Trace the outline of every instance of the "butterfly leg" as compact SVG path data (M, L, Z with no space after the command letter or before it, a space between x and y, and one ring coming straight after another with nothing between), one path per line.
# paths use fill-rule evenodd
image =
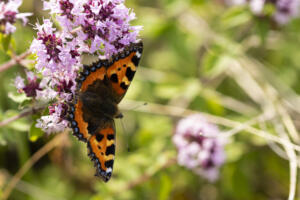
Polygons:
M124 117L122 113L120 112L119 114L114 117L116 118L120 118L120 119Z

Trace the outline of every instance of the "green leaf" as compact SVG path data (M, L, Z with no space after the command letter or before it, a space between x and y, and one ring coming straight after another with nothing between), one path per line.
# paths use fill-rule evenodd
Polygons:
M228 55L224 54L217 49L216 51L210 52L206 54L203 61L202 74L205 76L212 78L217 76L224 72L224 70L226 70L228 66L232 61L232 60Z
M0 34L0 42L1 40L3 50L6 52L8 51L9 46L11 39L11 34L6 35L4 34Z
M3 134L0 134L0 146L5 146L7 143L6 139L4 138Z
M33 123L32 124L29 130L29 134L28 136L30 141L34 142L42 136L44 135L44 131L43 133L42 129L36 127L37 122L37 118L38 119L42 116L38 114L36 114L32 116Z
M220 102L220 99L216 96L210 96L210 98L207 98L206 101L207 105L215 114L219 114L219 115L224 113L224 109Z
M232 28L245 24L250 21L252 17L250 12L247 12L247 8L244 6L236 6L229 9L228 10L224 15L222 19L223 24L225 27L226 28Z
M25 93L20 93L22 94L10 92L9 91L8 96L9 98L15 102L20 103L24 103L22 102L26 101L31 99L27 97Z
M28 122L27 123L26 119L19 119L9 124L8 127L14 130L26 132L24 131L28 131L29 127Z
M236 141L232 141L232 145L227 145L226 148L226 156L227 154L226 158L227 162L234 162L240 159L246 151L246 145L244 143Z
M267 15L268 16L272 16L276 11L276 5L275 7L274 3L266 3L264 7L263 8L263 13Z
M164 173L161 177L161 181L159 195L159 200L165 200L169 199L172 186L172 183L170 177L165 174Z
M29 132L29 140L33 142L34 142L42 136L44 135L44 133L41 129L36 127L35 124L36 126L36 120L31 126Z
M257 21L256 26L256 31L260 38L263 44L266 40L269 33L270 28L270 24L268 20L262 20L259 18L255 21Z
M24 132L29 130L29 127L28 122L26 118L21 118L17 120L15 120L7 125L8 128L19 131L24 131ZM21 111L13 110L7 110L4 115L3 118L5 119L9 119L7 118L13 117L19 114L20 112Z
M179 89L178 85L170 84L166 84L162 85L162 83L160 86L156 88L155 93L155 95L161 98L165 98L166 99L171 98L178 94L180 91L180 87Z
M23 109L27 107L29 107L29 106L32 102L32 98L31 100L30 98L25 100L19 105L19 109Z

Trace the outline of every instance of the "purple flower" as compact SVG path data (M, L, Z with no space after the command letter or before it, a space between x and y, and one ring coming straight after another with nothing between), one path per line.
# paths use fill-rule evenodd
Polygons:
M49 107L49 112L50 114L46 116L42 116L39 120L38 118L36 126L37 128L41 128L44 131L49 134L51 133L55 133L63 131L67 126L68 125L68 121L62 118L66 115L67 109L67 108L66 104L60 103L62 104L57 104L50 106Z
M274 14L274 18L278 23L283 24L287 23L291 18L294 18L299 16L299 11L300 1L298 0L277 0L276 5L276 13Z
M37 127L41 128L48 133L61 131L66 128L68 123L64 118L67 112L62 112L62 105L64 105L64 110L66 105L65 103L71 101L76 87L75 80L77 76L77 71L81 68L79 46L76 38L72 38L72 35L65 32L57 32L55 28L53 28L53 24L49 19L45 19L43 24L36 24L37 34L37 38L33 40L31 47L31 51L37 55L37 62L35 67L37 72L42 74L43 78L40 84L41 90L37 91L36 95L38 100L49 101L55 101L57 105L49 107L49 115L41 117L41 118L38 122Z
M19 92L21 92L25 86L24 81L24 80L21 76L17 76L15 79L15 83L14 81L15 85L16 89L17 88Z
M264 11L263 9L266 4L273 4L275 8L275 11L272 17L273 17L276 22L280 24L284 24L288 22L293 18L299 17L299 7L300 1L298 0L227 0L227 2L231 5L238 5L249 4L251 11L256 15L260 15L258 16L264 15Z
M80 59L80 54L78 51L77 42L75 38L71 39L62 34L54 31L56 31L51 21L45 18L43 25L37 24L36 27L37 31L38 29L37 38L33 40L31 47L31 51L36 54L37 57L36 70L43 75L45 80L43 85L47 92L56 90L58 92L54 95L55 92L50 92L50 96L45 94L46 98L43 99L51 99L58 94L61 96L69 96L74 92L75 88L75 80L77 76L77 71L81 68ZM61 86L62 83L73 84L67 90ZM40 92L38 96L42 98L44 92ZM70 93L69 95L65 95L64 93ZM67 99L69 102L70 98Z
M36 67L39 72L43 71L44 69L44 73L50 73L56 71L60 68L61 61L59 56L60 50L63 45L63 42L58 35L54 32L55 30L56 29L51 26L53 25L51 21L47 19L45 19L43 24L42 25L38 24L36 24L36 28L38 31L37 35L38 37L37 38L33 40L31 47L31 51L37 55L37 63Z
M22 20L24 25L27 23L27 17L33 15L30 13L18 13L18 9L21 4L22 4L22 0L8 0L7 2L3 1L0 2L0 33L8 34L13 33L16 29L16 27L12 25L16 22L16 19L20 19Z
M173 141L178 151L178 157L177 155L178 164L187 168L211 181L215 181L218 177L219 171L220 166L225 162L225 154L223 145L226 143L224 139L218 137L219 132L218 127L214 125L207 122L204 117L199 114L195 114L183 119L178 122L175 133L173 137Z
M138 34L141 29L141 26L131 26L130 23L135 17L134 13L124 5L124 0L49 0L44 2L44 10L49 10L58 22L61 29L60 32L53 27L53 22L49 19L44 19L42 24L37 23L35 28L37 31L37 36L32 42L30 49L36 56L36 61L35 70L42 78L36 90L36 99L38 100L51 102L51 106L48 107L50 115L41 117L38 121L37 127L41 128L48 133L60 131L67 127L67 122L65 119L66 111L64 113L65 105L73 99L76 88L76 80L78 73L82 68L81 59L81 54L93 54L101 58L105 57L108 58L114 53L121 51L126 45L137 41ZM23 83L19 78L15 84L19 86Z
M27 71L26 70L27 82L25 85L24 80L24 79L19 76L16 77L15 82L15 86L18 90L18 92L23 92L25 93L27 97L36 97L38 91L42 90L40 86L39 82L33 72Z
M39 100L46 101L50 101L54 99L58 96L58 92L57 92L53 89L49 87L45 87L41 90L36 91L37 93L36 99L37 98Z
M23 89L26 94L27 97L35 97L37 95L37 91L42 89L39 87L39 83L36 81L29 81L29 82Z
M135 14L124 5L124 0L53 0L45 1L43 9L50 10L50 13L58 14L56 18L59 22L61 26L67 29L63 31L70 31L78 27L81 27L81 31L77 36L80 40L80 45L83 52L95 54L101 56L103 54L108 57L117 52L121 51L124 47L126 45L137 40L138 34L142 27L138 26L131 26L129 22L135 19Z

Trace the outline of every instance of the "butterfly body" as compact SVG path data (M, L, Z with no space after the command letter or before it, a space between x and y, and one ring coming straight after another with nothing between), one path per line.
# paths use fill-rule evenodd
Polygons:
M114 96L111 91L112 90L111 86L107 80L105 80L106 78L103 80L104 81L100 80L95 81L93 85L89 86L87 90L86 91L79 94L79 98L82 102L83 103L84 113L88 114L89 113L93 115L93 117L100 118L104 117L105 116L112 119L119 115L120 113Z
M108 60L101 60L89 66L85 66L83 71L77 81L77 88L75 97L73 102L69 107L69 117L70 125L73 130L73 134L80 140L87 143L89 154L88 154L94 162L96 169L96 176L100 176L105 182L110 179L112 172L115 153L115 129L114 118L120 118L122 115L118 107L118 103L122 100L130 84L137 69L143 48L142 42L134 43L125 48L125 50L118 54L112 56L112 58Z

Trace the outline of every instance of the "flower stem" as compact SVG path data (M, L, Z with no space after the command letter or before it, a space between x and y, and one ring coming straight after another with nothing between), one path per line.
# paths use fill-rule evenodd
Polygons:
M0 121L0 127L6 126L7 125L12 122L17 120L23 117L28 116L37 112L44 109L44 106L42 106L40 107L27 109L23 111L19 114L10 118L7 119L3 121Z
M0 73L10 68L16 64L20 64L25 58L31 54L31 52L32 51L28 50L26 51L20 55L15 57L16 58L13 58L7 62L1 65L0 68Z

